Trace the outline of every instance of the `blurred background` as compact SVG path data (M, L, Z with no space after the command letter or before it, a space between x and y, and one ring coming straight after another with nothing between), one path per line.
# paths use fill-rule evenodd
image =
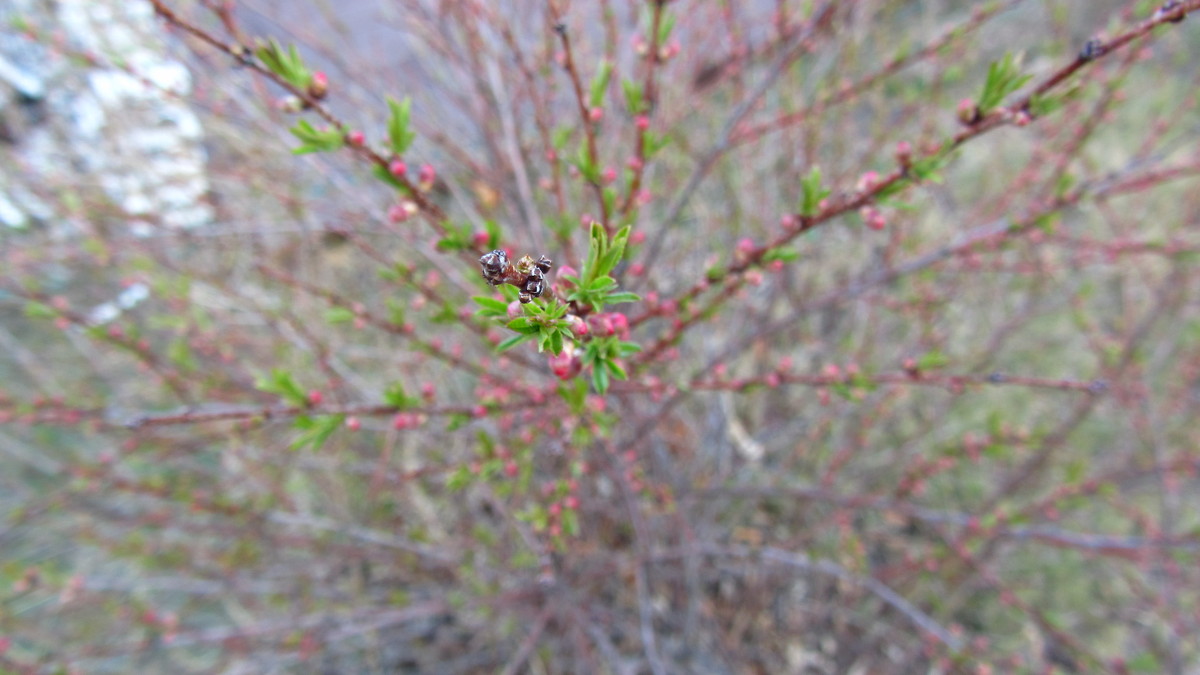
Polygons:
M1035 85L1074 60L1089 39L1111 40L1164 10L1152 2L840 2L825 25L805 23L822 2L663 2L674 28L646 58L656 2L171 2L180 19L231 45L277 39L330 79L329 109L373 143L384 139L388 97L411 97L418 141L404 158L412 177L427 164L436 176L424 194L467 239L497 228L502 246L579 268L588 225L603 209L573 160L592 132L635 238L617 279L643 301L620 306L649 356L601 398L581 378L561 381L531 345L497 356L502 328L476 317L473 296L491 294L472 259L422 218L396 219L401 196L352 151L296 156L285 91L185 31L157 19L148 1L0 0L0 669L14 672L633 673L1198 672L1200 311L1197 301L1197 22L1168 23L1112 51L1031 107L1033 116L952 144L995 63L1010 53ZM853 197L913 158L938 160L922 180L788 240L786 261L733 273L740 252L776 239L796 222L804 178L817 166L831 203ZM614 68L595 125L582 122L554 24L564 24L584 90L604 62ZM625 86L654 80L649 126L666 144L644 158ZM280 404L284 381L296 383L301 409Z

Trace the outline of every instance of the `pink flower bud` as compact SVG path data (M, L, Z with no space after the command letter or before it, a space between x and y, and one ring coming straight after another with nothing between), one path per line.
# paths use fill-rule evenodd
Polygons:
M418 186L424 193L432 189L436 179L436 173L434 168L429 164L424 164L419 171Z
M352 146L361 147L365 144L365 136L362 131L355 130L348 133L348 141Z
M648 45L641 35L635 35L632 39L632 45L636 54L643 57L647 55L649 51Z
M650 125L650 121L647 115L638 115L635 119L635 125L640 131L644 131L648 129Z
M396 223L400 223L407 220L418 212L419 208L416 203L410 200L405 200L391 207L388 212L388 217L391 222Z
M862 192L869 191L877 185L879 177L877 172L873 171L866 171L860 178L857 185L857 189Z
M589 328L597 335L603 337L611 336L616 333L616 329L609 314L596 314L588 317Z
M405 162L401 160L395 160L390 163L389 170L392 175L396 177L404 177L407 173L407 166Z
M957 114L959 121L965 125L971 125L978 121L980 116L980 112L975 102L970 99L962 99L957 106Z
M328 94L328 77L321 71L316 71L313 74L308 86L307 91L308 95L317 100L323 99Z
M868 206L860 209L860 214L868 228L878 231L883 229L886 225L886 220L882 213L876 207Z
M624 314L619 312L609 313L611 323L615 331L624 339L628 338L629 334L629 325L627 316Z
M548 360L548 365L555 376L563 380L571 379L580 373L582 369L582 363L573 349L565 348L559 355L551 355Z
M617 172L613 167L609 167L604 170L602 177L602 182L606 184L611 184L616 180L617 176Z
M361 421L356 417L351 416L347 418L345 422L345 426L352 431L358 431L361 427Z
M307 397L310 404L315 406L321 404L323 400L323 395L321 391L317 390L312 390L308 393Z
M588 334L589 330L588 324L581 317L572 314L567 317L567 321L573 334L577 337L582 337Z

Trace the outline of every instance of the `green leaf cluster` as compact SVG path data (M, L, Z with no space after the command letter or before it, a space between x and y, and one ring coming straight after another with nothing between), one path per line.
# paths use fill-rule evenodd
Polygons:
M290 404L298 406L306 406L308 402L308 396L304 389L296 383L291 373L282 369L273 369L270 375L256 379L255 385L258 390L278 395Z
M821 201L831 194L831 189L823 188L821 183L822 177L819 166L814 166L807 175L801 179L802 197L800 208L800 214L804 216L814 216L817 212Z
M593 339L586 343L581 360L585 367L590 367L592 372L592 384L596 392L602 395L606 393L610 385L611 379L627 380L627 374L623 367L619 365L618 360L624 358L641 351L641 347L634 342L621 341L616 335L602 338Z
M982 92L979 97L977 104L980 114L986 114L999 105L1008 96L1019 89L1032 78L1032 75L1021 75L1020 70L1020 59L1016 58L1010 53L1006 53L1002 59L992 63L989 67L988 75Z
M668 40L676 24L677 17L672 13L665 11L660 21L657 38L656 45L664 45Z
M302 433L289 446L295 451L309 446L314 450L319 450L333 434L337 430L344 424L346 416L341 414L333 415L311 416L299 416L292 425Z
M383 399L388 405L400 410L416 407L422 405L422 400L420 396L415 394L409 394L406 390L402 382L397 381L389 386L383 393Z
M594 108L602 106L604 95L610 81L613 68L612 62L602 61L599 68L590 85L589 100L589 105Z
M343 129L316 129L306 120L301 119L289 131L301 141L302 145L291 151L297 155L302 154L333 151L343 147L347 131Z
M266 68L286 81L297 89L303 91L308 88L314 75L304 64L295 46L291 45L285 50L274 38L267 43L258 47L255 53L259 60Z
M574 159L572 163L578 170L583 177L590 183L597 184L601 184L601 175L599 165L592 159L586 137L581 139Z
M538 352L549 351L556 355L561 354L566 343L573 341L573 334L570 329L570 324L564 319L568 306L555 302L549 303L532 303L525 306L528 314L513 319L505 325L510 329L518 333L497 345L497 352L506 351L526 341L538 339Z
M495 349L499 352L506 351L522 343L537 339L539 352L550 351L556 355L561 353L567 343L574 341L569 322L565 318L568 307L557 302L535 302L523 306L526 314L506 321L505 326L517 334L501 342ZM474 296L473 298L480 308L475 315L487 318L507 319L508 313L508 302L485 296Z
M410 129L411 101L407 96L403 101L397 101L389 96L387 102L390 112L388 123L388 132L390 147L394 153L402 156L415 140L416 133Z
M563 279L570 282L576 287L566 298L580 305L589 305L597 312L602 311L604 305L636 301L641 298L633 293L617 291L617 281L609 275L623 258L631 230L630 226L624 226L610 241L604 229L599 223L592 222L589 235L589 248L580 276L567 276Z
M622 80L622 88L627 107L631 115L637 115L643 113L647 109L642 88L640 84L628 79Z

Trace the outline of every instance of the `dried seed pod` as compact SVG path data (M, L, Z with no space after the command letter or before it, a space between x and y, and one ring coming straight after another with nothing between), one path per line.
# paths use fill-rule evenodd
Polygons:
M543 254L535 261L529 254L520 258L515 265L509 263L507 255L503 250L497 249L481 256L479 260L484 279L492 286L504 283L516 286L519 290L518 300L522 303L528 303L543 294L545 289L545 276L552 266L551 260Z
M507 255L504 250L498 249L482 255L479 260L482 270L483 277L490 285L494 286L505 282L505 278L511 267L508 260Z

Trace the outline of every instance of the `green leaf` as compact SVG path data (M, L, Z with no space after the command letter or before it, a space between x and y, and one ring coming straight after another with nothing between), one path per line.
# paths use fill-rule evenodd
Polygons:
M507 317L507 303L494 298L483 296L473 296L472 299L482 307L475 314L486 317Z
M572 134L572 127L560 127L555 129L552 135L552 146L557 150L561 150L566 144Z
M627 79L622 81L622 88L629 113L635 115L641 114L645 110L645 106L643 94L641 86L637 83Z
M308 401L307 394L294 380L292 376L288 371L281 369L273 369L269 377L259 377L255 384L256 388L262 391L275 394L292 404L298 406L306 406Z
M928 352L917 359L916 365L919 370L931 370L940 368L950 364L950 359L939 350L934 349Z
M526 316L522 316L511 320L505 325L510 329L525 334L535 334L539 332L542 326L530 317Z
M294 440L290 446L294 451L309 446L314 450L319 450L334 432L344 424L345 414L337 414L314 417L304 416L297 417L293 426L302 431L301 435Z
M384 391L382 396L385 403L390 406L399 409L404 409L420 405L421 401L420 397L416 395L409 395L404 387L402 382L394 382Z
M506 339L497 345L496 350L498 352L504 352L522 343L534 338L536 334L536 330L534 333L520 334L510 337Z
M276 40L272 39L267 43L259 47L254 53L266 68L280 77L299 90L306 90L312 82L312 74L305 66L294 45L289 46L286 52Z
M355 317L355 313L350 309L343 307L334 307L326 310L326 320L332 324L344 323L352 321Z
M622 341L617 344L615 351L616 355L620 357L625 357L642 351L642 347L638 344L633 342Z
M331 151L339 149L345 144L345 130L316 129L306 120L301 119L289 131L301 141L302 145L292 150L293 154L301 154Z
M1016 58L1010 53L1006 53L1002 59L991 64L984 87L977 104L981 114L986 114L1002 103L1005 98L1019 89L1032 78L1032 75L1020 75L1020 60Z
M51 319L58 317L58 312L49 306L39 302L34 301L30 301L25 304L24 311L25 315L30 318L45 319Z
M666 44L672 32L676 22L676 17L673 13L665 12L660 21L656 45L659 46Z
M645 145L645 155L647 159L651 158L669 144L670 140L665 134L657 135L648 131L644 133Z
M618 364L615 361L609 360L605 362L605 366L613 377L620 380L627 380L628 376L625 370Z
M764 263L769 263L775 261L792 262L800 257L799 252L789 247L782 246L767 250L764 254L762 259Z
M391 149L398 155L403 155L415 140L416 134L410 129L411 99L407 97L399 102L389 96L387 102L390 112L388 127L389 140Z
M448 476L446 482L447 489L456 492L461 491L470 485L474 481L474 476L467 465L463 465Z
M560 514L560 519L563 533L568 536L577 536L579 533L579 523L577 511L573 509L565 509Z
M407 195L411 194L409 187L402 183L397 177L393 175L387 167L377 165L372 168L372 173L376 178Z
M632 292L614 292L604 296L604 304L615 304L640 301L641 297L637 294Z
M594 108L602 106L604 95L611 77L613 67L611 63L607 61L602 61L598 71L591 82L590 91L589 105Z
M592 280L588 285L588 290L594 292L602 292L607 291L617 286L616 280L611 277L606 275Z
M600 170L593 162L589 151L586 139L582 139L576 153L575 164L581 175L588 181L594 184L600 184Z
M447 424L446 431L451 432L456 431L470 422L471 416L464 413L453 413L447 416Z
M167 356L172 362L185 371L191 372L197 369L197 362L186 339L180 337L173 340L168 347Z
M814 216L817 212L821 201L831 194L831 190L821 188L821 172L819 166L814 166L806 177L801 180L802 198L800 209L801 216Z
M607 368L603 367L600 363L593 365L592 374L592 380L593 386L596 392L602 395L606 393L610 382Z

